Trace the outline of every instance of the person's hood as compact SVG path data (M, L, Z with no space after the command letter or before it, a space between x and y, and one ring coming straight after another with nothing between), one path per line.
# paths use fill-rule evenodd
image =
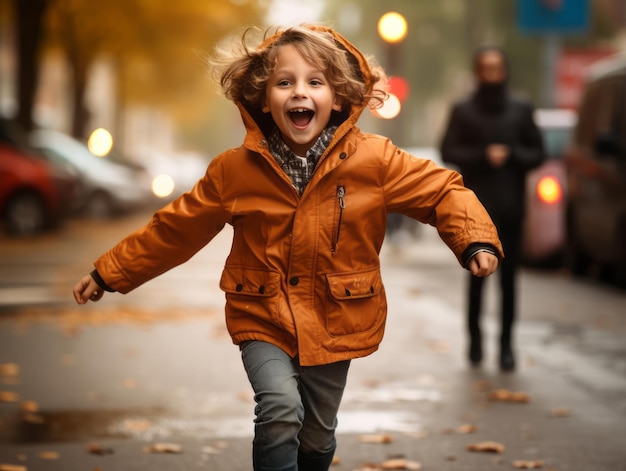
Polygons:
M323 31L330 32L338 44L347 51L349 59L354 68L358 68L365 84L368 96L373 91L376 83L376 76L372 70L365 56L349 41L343 36L331 28L319 25L307 25L306 27L316 31ZM254 109L245 106L241 103L237 102L247 133L244 145L251 139L254 141L249 144L258 145L259 137L258 132L262 134L261 140L268 137L275 124L269 113L263 113L260 108ZM339 127L335 133L335 139L345 135L349 129L355 125L367 104L365 103L357 106L353 105L337 114L333 111L334 119L338 121ZM258 47L259 50L270 46L283 34L281 30L263 41Z

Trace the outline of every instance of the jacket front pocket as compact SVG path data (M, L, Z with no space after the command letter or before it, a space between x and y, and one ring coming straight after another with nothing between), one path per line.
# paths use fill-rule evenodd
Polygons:
M228 266L224 269L220 282L220 287L226 294L226 313L228 328L231 334L245 331L252 332L258 330L259 321L267 322L276 326L280 325L277 306L280 287L280 273L267 270L240 266Z
M385 303L380 301L384 296L379 268L362 271L326 275L329 293L327 304L327 332L334 336L346 335L369 331L378 327L385 318Z

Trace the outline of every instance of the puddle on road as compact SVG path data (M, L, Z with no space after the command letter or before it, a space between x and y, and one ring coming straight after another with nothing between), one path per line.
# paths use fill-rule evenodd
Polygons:
M27 421L18 412L11 416L0 414L0 441L19 443L36 443L82 441L105 439L131 439L143 441L172 440L188 437L203 439L251 437L254 429L252 407L249 407L249 414L239 414L233 415L198 413L194 415L192 411L176 411L163 408L133 409L109 411L102 410L49 412L42 411L38 415L40 420L36 422ZM418 402L440 402L441 394L437 389L401 388L362 389L347 391L344 397L344 405L339 415L338 433L360 433L395 432L402 433L419 432L423 430L420 416L411 407Z

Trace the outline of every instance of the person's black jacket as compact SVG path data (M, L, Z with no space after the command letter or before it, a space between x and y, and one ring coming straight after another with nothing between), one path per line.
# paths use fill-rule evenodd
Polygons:
M532 104L507 96L499 107L481 106L478 93L469 99L454 105L441 145L441 153L443 161L456 167L463 176L465 185L474 191L494 219L501 220L522 219L525 211L525 184L527 172L540 165L546 157L540 132L534 122ZM512 149L508 161L501 167L493 168L487 161L486 148L493 143L507 145Z

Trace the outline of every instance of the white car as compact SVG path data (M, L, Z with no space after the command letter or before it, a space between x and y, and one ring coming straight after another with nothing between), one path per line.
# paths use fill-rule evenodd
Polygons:
M86 145L68 135L57 131L43 129L33 131L30 135L31 145L53 161L68 163L78 171L80 187L74 209L81 214L98 217L106 217L117 213L130 211L148 204L153 200L150 187L150 180L146 173L129 165L125 165L110 160L105 157L98 157L91 153Z

